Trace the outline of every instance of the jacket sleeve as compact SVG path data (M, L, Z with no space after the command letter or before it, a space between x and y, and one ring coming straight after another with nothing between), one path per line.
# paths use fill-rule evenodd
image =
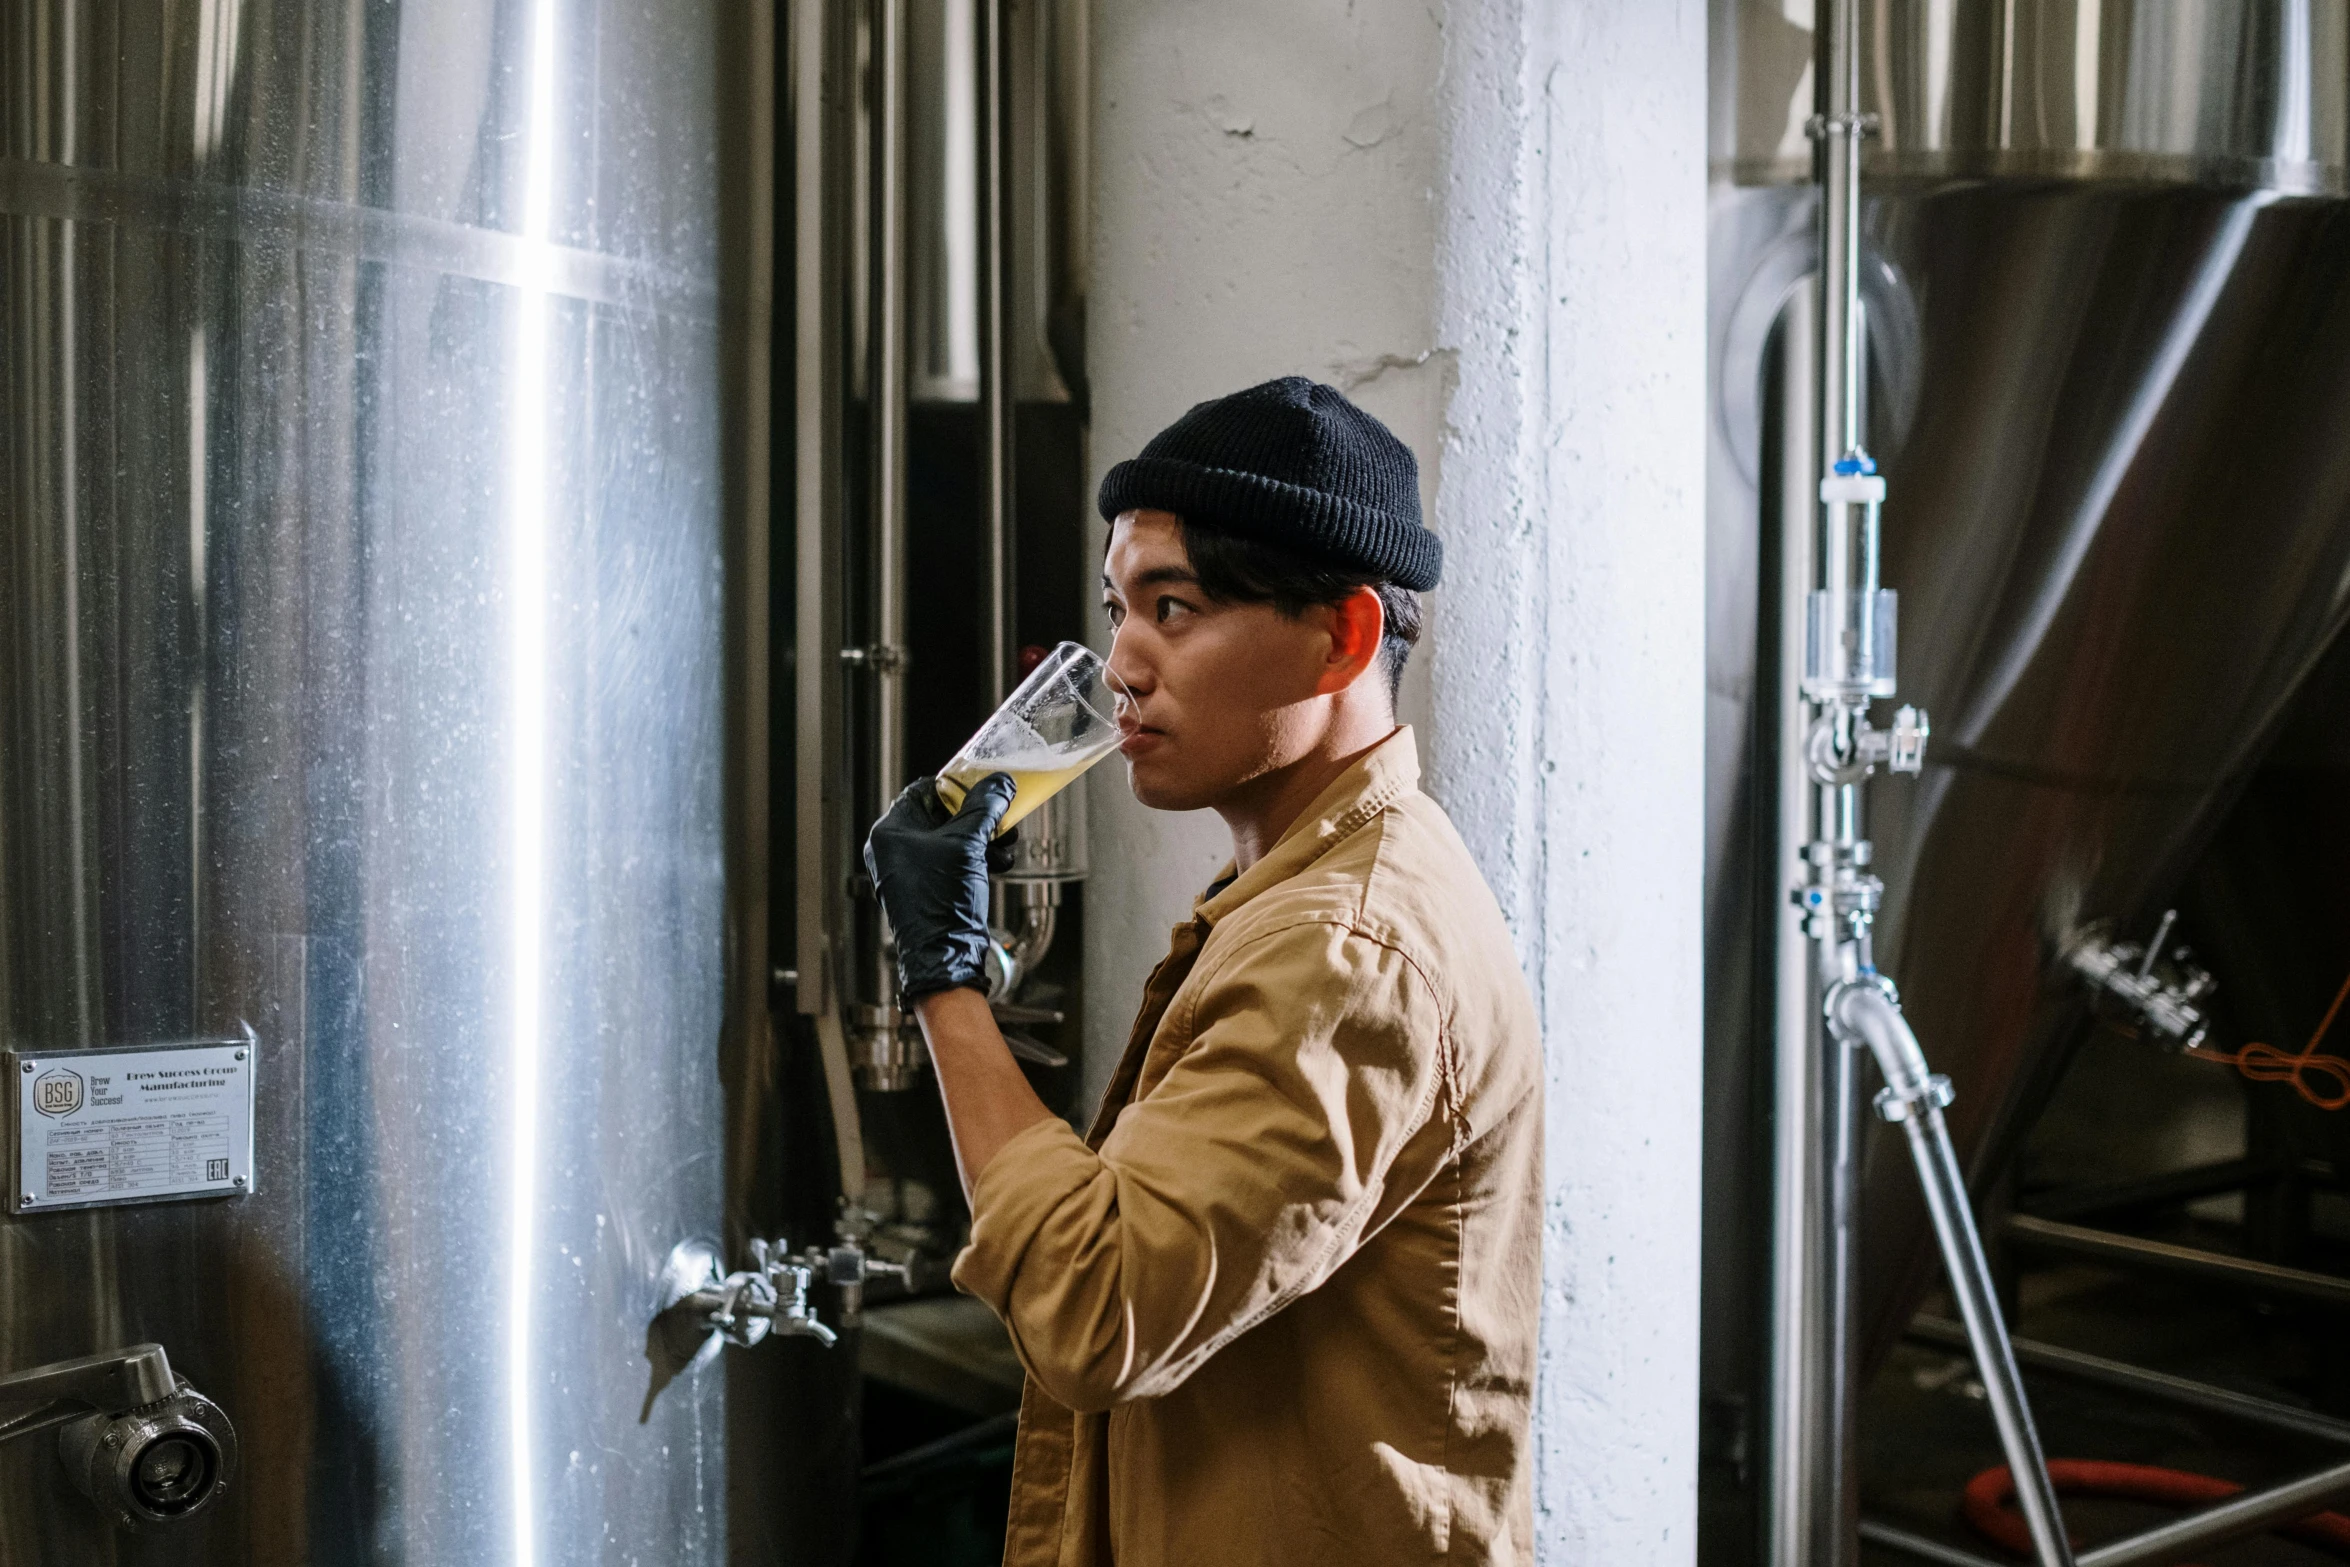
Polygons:
M1419 1137L1436 1111L1443 1053L1440 1010L1423 976L1396 950L1331 923L1312 921L1258 935L1221 959L1193 990L1190 1046L1148 1095L1125 1108L1097 1154L1056 1118L1024 1130L989 1161L975 1186L971 1241L956 1263L954 1281L998 1311L1028 1372L1055 1401L1079 1412L1170 1392L1224 1345L1330 1277L1383 1221L1427 1183L1450 1149L1439 1137Z

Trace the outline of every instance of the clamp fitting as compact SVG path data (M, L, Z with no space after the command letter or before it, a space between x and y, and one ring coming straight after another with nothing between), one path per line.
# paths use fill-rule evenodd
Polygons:
M841 648L839 655L841 662L846 666L868 670L880 676L895 676L904 673L910 663L910 656L904 648L886 644Z
M1878 134L1881 122L1878 114L1847 111L1831 115L1814 114L1805 121L1805 135L1813 140L1843 136L1869 137Z
M1909 1120L1921 1106L1934 1109L1947 1108L1955 1098L1953 1086L1946 1075L1933 1073L1907 1092L1888 1086L1875 1095L1874 1106L1880 1118L1889 1123L1899 1123Z

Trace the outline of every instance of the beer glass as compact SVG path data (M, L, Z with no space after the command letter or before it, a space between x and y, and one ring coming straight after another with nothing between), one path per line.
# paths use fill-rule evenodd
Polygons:
M969 787L997 771L1012 775L1017 790L999 825L998 834L1009 830L1118 746L1121 738L1104 660L1078 643L1063 642L1049 653L937 775L938 795L950 810L958 809Z

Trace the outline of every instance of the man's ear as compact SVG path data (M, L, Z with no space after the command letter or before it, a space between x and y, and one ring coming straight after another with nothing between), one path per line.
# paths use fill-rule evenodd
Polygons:
M1376 661L1384 631L1384 610L1376 590L1366 585L1354 590L1344 598L1322 608L1327 617L1331 643L1325 667L1316 683L1316 695L1330 695L1347 688Z

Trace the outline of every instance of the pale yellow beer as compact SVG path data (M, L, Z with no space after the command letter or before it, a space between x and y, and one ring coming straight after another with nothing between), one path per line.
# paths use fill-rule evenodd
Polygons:
M970 787L996 772L1010 774L1016 784L1015 794L998 828L998 835L1013 828L1096 763L1117 749L1121 738L1103 659L1078 644L1063 642L1042 659L980 729L941 769L937 779L938 797L951 810L959 809Z
M1116 735L1106 744L1071 755L1063 754L1034 757L1014 757L996 761L954 762L938 778L938 794L949 810L958 810L969 787L997 772L1008 773L1015 782L1015 794L998 827L997 834L1010 830L1115 748Z

